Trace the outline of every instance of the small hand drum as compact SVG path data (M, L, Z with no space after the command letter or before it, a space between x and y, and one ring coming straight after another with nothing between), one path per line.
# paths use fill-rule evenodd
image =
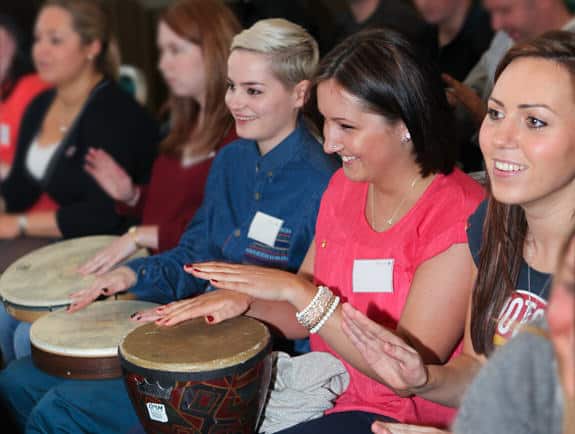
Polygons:
M89 287L96 276L83 276L77 272L77 268L88 260L103 248L109 245L117 236L90 236L58 242L38 249L22 257L7 268L0 278L0 297L4 303L7 311L18 320L32 322L41 316L49 312L70 305L70 293ZM141 249L128 259L147 256L147 250Z
M118 353L118 346L123 337L140 324L129 318L134 313L157 305L153 303L131 300L94 302L80 311L69 313L63 310L46 314L33 323L30 332L33 361L37 367L49 374L66 378L85 379L101 379L122 377L122 372Z
M133 404L142 424L148 433L254 433L265 401L270 380L272 366L270 334L266 326L258 321L247 317L239 317L214 325L207 325L203 319L191 320L172 327L160 327L153 324L146 324L130 332L120 344L119 351L126 385Z

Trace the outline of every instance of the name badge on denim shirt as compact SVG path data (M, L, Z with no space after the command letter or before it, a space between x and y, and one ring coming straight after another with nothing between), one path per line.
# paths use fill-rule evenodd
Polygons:
M353 293L393 293L393 277L394 259L371 259L367 260L355 260L353 267Z
M9 125L1 123L0 124L0 145L3 146L8 146L9 144L10 136L9 138L10 133L10 129Z
M269 215L265 213L258 211L255 215L250 225L248 233L248 238L255 240L271 247L274 247L277 236L282 226L284 221L275 217Z

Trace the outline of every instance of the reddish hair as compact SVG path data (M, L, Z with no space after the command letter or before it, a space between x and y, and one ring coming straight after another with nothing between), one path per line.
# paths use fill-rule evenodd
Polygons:
M177 156L181 155L192 131L197 127L200 112L203 112L202 130L198 132L198 140L192 151L199 154L210 152L225 136L233 124L233 120L225 105L225 99L227 72L227 61L233 36L241 30L241 26L231 10L218 0L179 0L169 7L159 19L180 37L201 47L206 73L206 90L205 107L200 107L198 101L188 97L178 97L172 94L169 98L168 105L171 115L170 133L160 145L161 152Z

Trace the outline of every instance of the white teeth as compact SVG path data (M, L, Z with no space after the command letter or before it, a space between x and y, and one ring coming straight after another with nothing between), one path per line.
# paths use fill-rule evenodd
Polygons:
M494 162L496 169L507 172L518 172L524 169L524 166L523 166L516 164L498 161Z
M347 156L341 155L341 158L344 163L346 163L354 160L358 158L354 156Z
M248 121L256 119L256 117L254 116L240 116L236 115L235 118L237 120L244 121Z

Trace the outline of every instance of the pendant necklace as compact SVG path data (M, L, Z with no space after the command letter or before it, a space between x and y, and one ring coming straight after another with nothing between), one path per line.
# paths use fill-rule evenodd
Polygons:
M385 220L386 225L391 227L397 214L408 198L411 192L417 184L421 178L419 174L410 182L410 186L408 190L404 195L404 196L389 218ZM370 184L371 192L371 218L373 229L377 231L377 225L375 217L375 192L374 183Z
M531 266L527 263L528 272L527 276L528 284L528 292L529 300L531 300L531 294L533 294L541 298L543 293L548 286L551 280L551 275L548 276L546 280L543 284L538 293L532 292L531 287L531 270L532 270Z

